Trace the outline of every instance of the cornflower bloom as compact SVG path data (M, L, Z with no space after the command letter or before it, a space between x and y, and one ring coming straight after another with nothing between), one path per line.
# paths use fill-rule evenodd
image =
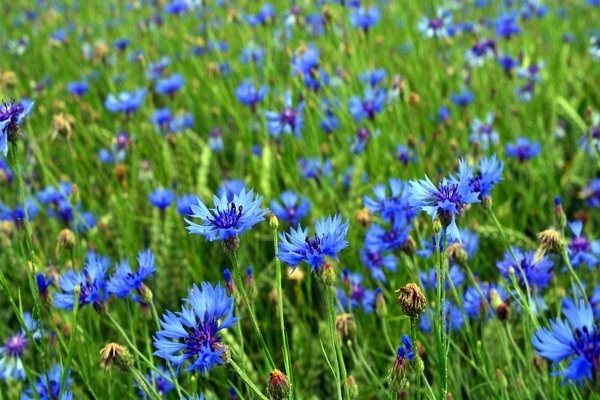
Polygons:
M213 152L219 152L223 150L223 138L222 131L220 128L216 127L211 130L209 134L209 141L208 139L209 146Z
M378 69L375 69L361 73L358 78L363 82L369 85L374 88L375 87L384 80L387 74L386 70L382 68Z
M138 267L137 271L132 271L131 267L128 260L124 260L119 263L114 274L110 279L106 286L109 293L121 298L127 297L131 292L135 291L144 298L143 290L145 285L143 281L152 276L156 270L154 263L154 256L150 249L139 252L137 257Z
M178 213L182 216L189 216L194 213L191 208L191 205L197 202L197 196L192 194L186 194L179 197L176 204L177 209Z
M301 219L307 215L311 206L310 202L304 197L300 198L295 192L289 191L284 191L280 196L281 202L273 200L270 204L271 209L278 219L288 222L291 226L297 226Z
M172 97L178 91L183 87L184 83L184 79L182 75L178 74L171 75L171 76L157 80L155 84L155 91L160 94L164 94L168 95Z
M374 311L375 299L375 291L371 289L367 289L362 285L363 277L361 273L351 273L345 269L342 273L342 283L348 287L349 294L345 292L345 288L337 287L337 296L343 311L346 312L350 312L350 308L348 306L348 296L350 299L351 305L351 309L354 310L361 308L366 315Z
M321 88L322 84L328 85L329 81L329 77L325 71L319 66L319 50L311 43L308 48L299 54L295 54L292 58L292 68L293 74L301 76L306 87L312 90L317 90Z
M193 212L192 217L202 219L202 224L197 224L187 219L184 220L190 225L185 228L192 234L196 234L204 236L206 240L212 241L219 240L225 240L225 244L229 244L235 247L235 242L245 231L249 230L259 222L263 220L267 211L261 208L262 196L255 197L253 189L248 192L243 188L238 195L234 195L232 201L229 201L224 193L221 198L213 196L214 208L208 209L206 205L198 199L198 205L190 205Z
M186 129L190 129L194 127L194 116L190 113L186 113L174 116L169 122L169 131L172 133L176 133L184 131Z
M243 48L241 54L239 58L241 62L246 64L252 62L257 63L257 64L261 63L264 57L264 49L252 42L251 42Z
M257 91L252 80L245 80L235 89L235 93L237 98L241 103L246 105L250 107L253 112L257 111L256 110L256 105L263 100L264 96L268 93L268 89L266 85L262 85Z
M463 313L460 308L451 302L447 300L445 310L445 325L448 332L452 330L458 331L462 328L464 321ZM431 333L433 330L433 325L432 318L435 313L433 309L428 308L421 315L419 319L419 328L425 333Z
M486 59L493 58L496 53L496 42L492 39L483 39L474 44L465 54L465 60L469 67L474 68L482 67Z
M597 265L600 261L600 240L589 241L586 236L582 234L583 228L583 221L577 220L569 223L569 227L573 235L568 245L568 248L570 259L572 266L577 267L583 263L584 263L591 269Z
M168 310L162 317L160 324L163 329L158 331L154 337L154 345L157 351L153 354L171 363L179 369L187 360L191 361L185 371L197 371L204 375L216 366L225 364L222 358L225 347L221 342L221 337L217 335L221 330L233 327L239 318L233 316L234 298L228 295L225 289L218 284L214 287L206 282L202 282L201 288L194 284L192 289L188 290L188 297L183 299L184 303L180 312L174 313Z
M407 166L409 162L412 163L416 163L417 161L416 153L413 149L408 147L401 144L399 144L396 148L396 158L404 165L402 166Z
M483 150L487 150L490 146L490 144L497 144L499 141L499 137L498 133L494 130L493 123L495 118L494 114L490 112L486 114L486 118L483 122L476 117L471 124L470 129L470 140L472 144L477 143Z
M353 27L361 29L367 34L371 27L372 27L380 21L381 13L377 7L372 6L368 8L363 7L355 8L351 11L350 16L350 21Z
M146 89L139 89L132 93L127 92L123 92L119 93L118 97L114 96L113 94L109 94L104 103L105 107L108 111L116 113L118 112L122 112L126 114L131 114L137 110L140 106L146 94Z
M27 106L12 100L9 102L0 104L0 153L6 156L8 152L8 142L15 142L19 135L19 126L27 115L31 112L33 106L33 102L30 102Z
M389 230L385 230L380 224L372 224L367 231L365 237L365 246L369 248L370 250L380 252L396 250L406 243L409 238L409 234L412 227L411 221L404 217L399 216L393 220L392 226Z
M373 213L377 213L387 222L391 222L400 216L411 220L416 214L410 203L409 185L400 179L390 178L388 185L390 189L390 196L387 195L387 187L382 184L376 185L373 189L374 198L364 195L363 202L366 208Z
M532 288L542 289L547 287L553 276L551 270L553 266L553 262L545 256L538 261L534 263L535 251L529 251L525 252L518 248L513 248L513 252L517 259L519 265L516 265L515 260L510 252L506 251L504 255L504 259L495 263L504 278L510 281L511 277L511 272L513 272L518 283L521 287L525 287L525 281Z
M295 137L300 137L301 132L303 125L303 117L304 101L300 102L297 108L293 108L291 93L289 91L284 95L285 108L283 112L265 111L265 116L267 120L267 125L269 133L276 137L283 133L294 133Z
M500 15L495 21L495 26L496 34L500 37L505 39L509 39L520 32L520 28L517 24L517 15L514 11L513 13Z
M360 250L360 255L362 263L368 268L373 278L382 282L388 282L384 272L384 268L391 272L397 272L397 261L395 256L391 253L386 254L378 249L372 249L366 246Z
M359 121L365 118L372 120L374 120L377 113L381 112L383 110L383 106L385 102L385 91L382 89L375 89L369 88L365 90L363 99L357 96L351 98L348 103L349 110L355 121Z
M457 287L461 286L465 281L465 277L458 265L454 264L448 269L449 280L446 280L446 290L450 290L452 286ZM430 289L435 290L437 289L437 273L436 268L432 268L427 272L423 271L419 272L419 276L422 282L424 290Z
M511 55L502 55L498 57L498 62L503 69L507 74L511 74L513 69L514 69L520 65L519 60L510 56Z
M480 160L476 173L472 168L468 166L465 160L461 159L459 163L459 168L458 177L453 177L451 180L458 184L461 178L468 180L468 184L471 191L477 193L480 200L491 195L491 191L496 184L502 180L501 176L503 169L503 162L497 159L495 153L490 157L485 157Z
M24 367L21 358L26 350L29 343L29 339L26 333L22 328L21 331L8 337L0 349L0 380L18 379L25 380L26 376ZM25 326L35 340L40 338L41 334L38 328L38 322L27 312L23 314L23 319Z
M291 228L290 233L284 232L279 233L280 242L277 257L282 261L295 268L298 265L303 262L311 266L311 270L320 270L325 261L325 257L329 257L339 261L338 253L345 248L348 247L348 243L345 239L348 229L349 221L342 222L342 216L339 214L333 217L323 218L315 222L315 233L312 238L308 236L308 228L302 229L300 223L297 228Z
M412 204L414 208L425 212L432 217L432 221L438 217L450 239L455 239L461 243L460 233L456 224L455 218L462 214L465 205L473 203L480 202L479 194L473 191L469 183L469 178L464 171L459 171L459 177L454 177L450 180L444 178L436 187L427 176L422 180L416 181L412 179L409 183L409 191L412 196Z
M580 138L578 142L587 153L593 156L596 156L596 154L600 153L600 113L594 112L592 118L592 123L590 128L584 136Z
M170 63L170 57L163 56L160 60L149 64L148 69L148 74L153 81L159 79L163 76L164 72Z
M67 90L71 95L79 97L83 95L88 91L89 87L88 83L85 81L77 81L67 84Z
M168 129L169 124L172 119L172 115L170 109L165 107L165 108L156 109L153 114L150 118L150 122L154 124L160 133Z
M245 184L242 180L236 179L229 179L222 184L217 190L217 196L219 197L226 196L229 202L233 201L233 197L240 194L241 190L246 188Z
M600 365L600 335L591 306L581 298L578 305L572 299L564 298L562 305L562 312L567 320L559 319L550 322L550 329L544 327L536 330L532 343L538 354L551 361L556 365L564 360L568 360L567 368L563 370L555 370L552 375L563 377L563 384L570 381L580 384L586 379L593 380L597 373Z
M152 205L156 207L161 211L163 211L169 206L170 206L175 199L175 195L173 191L166 189L157 188L153 192L149 194L149 199Z
M97 311L101 312L108 298L108 291L106 287L106 278L108 266L95 256L87 256L86 265L83 271L76 271L70 270L64 273L59 279L59 286L63 293L55 293L54 298L54 305L58 308L70 311L74 308L76 301L76 289L78 289L78 302L80 308L90 303Z
M399 392L406 386L406 376L408 367L407 362L413 362L415 355L412 343L410 337L407 335L403 334L401 339L403 344L398 348L396 357L393 365L389 372L388 381L390 389L395 392Z
M472 103L474 99L474 94L470 91L463 87L459 93L452 93L451 98L452 102L458 106L463 107L465 107Z
M538 155L541 151L541 146L539 142L532 142L528 139L524 137L518 137L515 144L511 143L506 145L506 155L510 157L517 158L521 164L522 163Z
M173 390L175 386L170 378L165 378L165 377L170 377L169 372L167 369L160 365L157 368L159 372L151 371L147 374L145 376L147 383L151 385L155 385L156 390L161 397L166 397L169 392ZM146 399L151 399L142 389L136 382L135 384L137 388L136 390L136 394L139 398Z
M456 245L460 245L465 251L468 258L472 258L478 249L479 239L476 233L468 229L464 228L460 229L461 243L455 239L451 238L448 239L448 248L451 248ZM437 235L431 235L430 240L422 240L423 248L415 252L423 258L428 258L435 253L435 248L437 239ZM443 249L443 234L440 242L441 252L448 251L448 249Z
M590 181L586 186L583 191L583 196L591 207L596 207L600 206L600 179L597 178Z
M40 400L73 400L73 393L68 390L72 384L72 379L70 376L70 371L66 371L66 378L64 388L61 385L63 373L62 368L59 364L55 363L47 372L47 374L41 373L34 383L34 388L29 387L21 394L21 400L31 400L38 399L38 395Z
M451 12L442 8L438 8L435 17L431 19L424 17L419 21L418 26L418 30L422 33L428 38L434 38L441 39L449 36L449 29L452 23L453 17Z
M330 176L332 171L333 167L331 160L327 160L323 163L320 159L316 158L312 158L306 159L301 157L298 161L298 166L300 171L303 178L308 179L314 179L320 184L322 177L326 176Z
M485 282L487 283L478 283L480 290L478 290L474 287L469 287L465 290L463 298L463 309L467 315L473 318L479 318L483 315L489 318L496 314L497 310L492 307L492 294L495 293L501 301L505 302L509 300L510 297L507 291L501 286ZM484 297L482 298L480 291Z

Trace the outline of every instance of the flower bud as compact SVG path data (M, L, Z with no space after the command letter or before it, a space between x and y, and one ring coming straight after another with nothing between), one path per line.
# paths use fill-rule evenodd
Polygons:
M336 279L335 272L333 266L330 262L325 262L321 269L316 270L317 276L322 282L325 286L330 288L334 286Z
M344 344L344 339L352 341L354 341L356 337L356 325L354 321L353 315L348 313L344 313L336 317L335 324L340 344Z
M275 214L271 214L269 218L269 224L271 229L273 230L277 230L279 226L279 221Z
M236 251L239 247L240 243L239 235L235 235L227 238L222 241L223 246L227 252L232 253Z
M376 305L376 312L377 316L381 318L385 318L387 314L387 306L385 298L380 288L377 288L376 291L375 303Z
M461 243L455 242L449 246L446 252L447 256L449 260L461 266L466 266L468 259L468 255L465 249Z
M60 253L61 249L72 250L76 242L76 238L74 232L67 228L60 231L57 237L56 258L60 258Z
M372 218L370 211L366 208L362 208L355 213L355 220L361 225L365 227L369 226L371 224Z
M347 377L347 381L349 396L350 400L354 400L358 399L359 393L359 391L357 383L355 379L355 378L351 375Z
M101 364L108 372L113 364L119 368L123 372L127 372L133 364L133 357L127 348L116 343L110 343L103 348L100 352Z
M567 224L567 218L562 206L561 202L561 198L557 196L554 200L555 205L554 212L554 223L558 230L563 231Z
M291 389L287 376L282 372L275 368L270 374L267 387L267 392L271 400L281 400L285 399L290 395Z
M257 294L256 285L255 279L254 279L252 267L247 267L246 271L245 288L247 293L250 300L254 300L255 299Z
M442 226L442 223L440 219L438 218L436 218L433 222L433 229L434 233L438 234L441 230Z
M534 264L541 260L547 252L557 254L561 254L565 246L564 240L560 232L554 228L552 229L548 229L543 231L538 234L538 238L540 242L540 244L534 256L533 264Z
M403 312L408 316L412 318L417 317L425 310L427 301L424 293L421 288L414 283L409 283L394 292L400 292L397 302Z

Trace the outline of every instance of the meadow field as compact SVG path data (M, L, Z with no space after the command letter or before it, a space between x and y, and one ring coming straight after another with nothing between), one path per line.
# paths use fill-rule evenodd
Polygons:
M448 399L600 399L600 224L600 0L288 0L136 0L132 1L14 0L0 3L0 259L0 400L140 399L261 399L265 400Z

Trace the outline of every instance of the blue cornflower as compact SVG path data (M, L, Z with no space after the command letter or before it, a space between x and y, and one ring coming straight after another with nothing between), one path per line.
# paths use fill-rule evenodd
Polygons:
M154 263L154 255L149 249L139 253L137 258L138 262L138 270L132 271L128 260L122 260L118 265L114 274L110 279L106 286L109 293L121 298L125 298L131 291L137 291L137 294L141 294L144 284L144 280L152 276L156 270Z
M333 217L323 218L315 222L315 233L313 238L308 236L308 228L302 229L300 223L297 228L291 228L290 233L279 233L280 241L277 256L282 261L293 267L295 267L303 261L311 266L311 270L320 269L325 262L325 257L330 257L339 261L337 254L349 245L345 239L348 229L349 221L342 222L342 216L339 214Z
M406 243L409 238L409 234L411 230L412 226L409 220L401 216L399 216L393 220L392 226L389 230L385 230L381 225L375 223L370 226L365 235L365 246L371 250L379 252L390 251L396 250Z
M462 328L464 321L463 313L459 307L447 300L445 311L445 325L448 332L452 330L458 331ZM432 318L435 313L433 309L429 308L419 316L419 327L423 333L431 333L433 330L433 325Z
M548 5L541 4L541 0L526 0L522 4L520 12L520 17L525 20L527 20L533 17L537 17L540 18L546 15L549 9Z
M506 152L507 156L511 157L516 158L522 163L538 155L541 151L541 146L539 142L532 142L528 139L524 137L518 137L516 143L510 143L506 145Z
M0 203L0 221L10 221L14 223L17 227L23 227L24 222L25 218L25 210L22 204L18 203L16 207L12 209ZM32 199L28 198L26 201L27 215L30 221L34 219L39 212L39 209L37 205Z
M173 117L171 112L169 108L165 107L166 108L160 108L155 110L153 115L150 118L150 122L157 128L159 132L163 132L167 130L171 121Z
M271 209L278 219L288 222L292 226L297 226L301 219L307 215L311 206L310 202L304 197L300 198L295 192L289 191L285 191L280 195L281 203L274 200L270 204Z
M192 194L185 194L180 197L177 201L176 206L179 214L183 216L189 216L193 214L191 207L191 205L197 203L197 196Z
M520 64L519 60L510 56L511 55L502 55L498 57L498 62L505 72L509 74L513 71L512 70L519 66Z
M569 223L569 227L573 235L573 236L568 244L568 249L571 263L574 267L578 267L582 263L584 263L591 269L597 265L600 261L600 240L589 241L586 236L582 234L583 228L583 221L577 220Z
M147 383L151 385L155 385L156 390L161 397L166 397L170 391L172 391L175 387L170 377L169 371L160 364L157 368L158 372L153 370L148 373L145 376ZM146 399L150 398L138 384L137 381L135 384L137 388L136 393L139 398Z
M375 69L364 72L359 75L359 79L363 82L368 84L372 87L375 87L384 80L387 74L386 70L382 68L378 69Z
M175 195L174 192L168 189L157 188L153 192L149 194L149 199L152 205L160 209L160 211L164 211L168 206L170 206L175 199Z
M504 259L495 264L505 279L510 280L511 270L513 270L518 283L521 287L525 287L525 280L530 287L536 287L540 289L547 287L553 276L551 270L553 266L553 262L545 256L538 261L534 261L535 255L535 251L522 251L521 249L512 247L513 252L517 259L519 265L516 265L515 261L510 252L506 251L504 255Z
M463 308L467 315L473 318L478 318L485 314L489 318L496 315L497 310L491 306L492 300L492 296L497 296L501 301L506 302L510 297L508 292L501 286L496 285L492 283L479 283L479 291L474 287L469 287L464 291ZM480 292L484 295L483 299Z
M448 123L450 119L451 115L451 112L449 108L444 106L441 106L438 110L437 123L441 124L444 123Z
M250 107L253 112L256 110L256 105L263 100L264 96L268 93L268 89L266 85L262 85L257 91L252 80L245 80L235 89L235 93L238 100L242 103Z
M325 29L327 21L323 15L319 13L315 13L311 14L307 14L305 18L306 30L310 35L317 36L321 36L325 34Z
M520 28L517 24L517 18L518 16L516 12L513 12L509 14L503 14L498 17L495 21L495 29L498 36L502 38L509 39L520 32Z
M183 87L184 83L184 79L182 75L178 74L173 74L171 76L157 80L155 84L155 90L157 93L172 96Z
M351 11L350 16L350 21L353 27L361 29L367 34L371 27L378 23L379 19L380 21L381 14L380 10L376 6L372 6L367 9L364 7L355 8Z
M600 206L600 178L597 178L590 181L586 186L583 191L583 195L587 202L591 207L596 207Z
M210 130L208 142L209 146L214 153L219 152L223 150L223 137L221 128L217 127L214 128Z
M456 224L455 217L461 215L465 205L478 202L480 201L478 194L471 189L468 178L465 174L461 174L456 178L450 180L444 179L436 187L427 176L422 180L416 181L412 179L409 183L409 191L412 196L412 204L414 208L424 211L434 219L438 218L444 228L447 228L447 233L451 239L455 239L461 242L460 233Z
M333 166L331 160L327 159L324 163L318 158L312 158L306 159L301 157L298 161L298 166L300 171L303 178L308 179L314 179L318 182L321 182L324 176L330 176L332 172Z
M361 273L351 273L346 270L342 271L342 283L348 287L349 296L345 293L344 289L338 287L336 288L337 296L343 311L348 312L361 308L366 315L374 311L375 299L375 291L371 289L367 289L362 285L363 277ZM351 310L348 306L348 297L350 298L351 306Z
M149 64L148 69L148 74L153 81L159 79L163 76L164 72L170 63L170 57L163 56L160 60Z
M470 191L477 193L480 200L491 195L491 191L496 184L502 180L501 176L503 169L503 162L497 159L495 153L490 157L484 157L481 159L476 172L472 168L468 166L465 160L461 159L459 163L459 168L458 177L452 178L453 182L457 183L462 179L467 179Z
M140 106L146 94L146 89L137 89L134 93L124 92L120 92L117 98L113 94L109 94L104 104L106 109L111 112L117 113L118 112L122 112L126 114L130 114L136 111Z
M410 361L414 361L414 355L415 355L413 347L411 340L409 336L405 334L403 334L401 338L402 344L398 349L397 352L397 357L396 361L398 358L407 359Z
M493 58L496 53L496 42L492 39L482 39L474 44L471 48L469 48L465 54L465 60L468 65L472 68L477 68L483 66L486 59Z
M164 359L180 369L187 360L191 362L185 371L197 371L204 375L214 367L224 363L222 357L225 347L221 342L221 337L217 335L221 330L233 327L239 318L233 316L234 301L233 297L227 295L226 290L218 284L214 287L206 282L202 282L201 289L194 284L192 289L188 290L188 297L182 300L187 304L182 306L181 312L174 313L168 310L162 317L160 323L162 330L158 331L154 337L154 345L157 349L155 355Z
M252 42L244 47L241 54L239 58L242 63L248 63L252 62L257 63L261 63L264 57L264 49L260 46L259 46Z
M382 282L387 282L387 279L383 270L384 268L391 272L396 272L397 268L397 262L396 258L392 253L384 254L384 252L369 248L366 246L360 250L361 261L369 270L373 278Z
M377 89L369 88L365 90L363 99L357 96L351 98L348 103L349 110L355 121L361 121L364 117L374 121L376 113L382 112L385 101L385 91L382 89Z
M448 10L442 8L438 8L435 17L431 19L424 17L419 21L418 26L418 30L424 34L428 38L436 38L440 39L449 36L449 29L453 19L452 13Z
M169 131L172 133L176 133L181 132L187 129L190 129L194 127L194 119L193 114L189 113L185 113L183 114L174 116L169 123Z
M36 273L36 283L38 288L38 292L41 299L46 301L49 297L49 293L48 289L53 283L55 279L52 276L48 278L43 274L42 273L38 273L37 275Z
M192 217L201 219L203 224L197 224L187 219L184 220L190 225L186 227L192 234L202 235L209 241L232 239L242 234L253 227L254 225L263 220L267 211L261 208L262 196L254 197L254 191L242 189L238 195L234 195L233 200L229 202L225 194L220 198L213 196L214 208L208 209L206 205L198 199L198 204L190 206L193 212Z
M379 214L385 222L390 222L398 218L403 218L412 219L415 215L414 209L412 208L408 184L400 179L390 178L389 183L390 193L390 197L387 196L387 189L385 185L379 184L373 188L374 199L365 195L363 198L364 205L370 212Z
M578 306L572 299L564 298L562 305L562 311L568 321L558 319L550 322L551 329L543 328L536 330L532 343L539 355L552 361L555 365L564 360L569 359L567 368L563 370L555 370L552 375L563 377L563 384L570 381L582 384L585 378L592 381L597 373L600 362L600 336L591 306L580 299Z
M285 93L284 99L285 103L285 108L283 112L265 111L265 116L267 120L267 125L269 133L276 137L283 133L294 133L295 137L300 137L301 132L303 125L303 116L304 102L302 101L298 104L297 108L293 108L291 93L289 91Z
M526 67L519 67L516 72L518 77L525 80L529 82L539 83L542 79L541 75L541 71L545 66L545 62L541 62L537 63L531 63Z
M59 286L63 293L55 293L54 298L54 305L58 308L71 311L75 304L75 289L79 285L79 306L80 308L90 303L98 312L102 310L108 298L108 292L106 288L106 282L108 267L102 260L92 255L93 256L87 257L86 265L83 271L76 271L70 270L64 273L59 279Z
M459 241L453 238L449 238L448 243L448 249L450 249L454 246L459 245L466 251L468 258L473 257L479 246L479 239L476 233L468 229L464 228L459 230L461 241ZM430 240L423 240L422 244L423 248L415 252L424 258L428 258L435 253L435 248L437 239L437 235L431 235ZM443 233L440 240L441 251L443 252ZM450 257L450 253L446 255Z
M47 374L40 374L34 384L35 388L28 387L21 395L21 400L33 400L39 398L39 400L73 400L73 393L68 390L72 384L72 379L70 376L70 371L67 371L66 375L66 379L63 392L61 392L61 379L63 374L61 365L55 363L48 371Z
M535 85L535 81L528 81L522 86L517 86L515 89L515 94L519 102L526 103L532 101L534 95Z
M242 180L236 179L229 179L219 186L216 193L219 198L225 195L228 201L229 202L233 201L234 195L239 195L242 190L246 188L245 184Z
M487 150L491 144L497 144L499 141L499 134L494 130L493 123L495 118L494 114L490 112L486 114L485 122L483 122L476 117L471 124L470 129L470 140L472 144L477 143L483 150Z
M474 94L470 91L463 87L459 93L452 93L451 98L452 102L458 106L463 107L465 107L472 103L474 99Z
M291 61L293 74L301 76L304 83L309 89L318 90L321 86L321 82L327 84L329 80L328 76L319 66L320 63L319 58L320 54L318 49L311 43L306 50L298 54L294 54Z
M67 85L67 89L70 94L76 96L81 96L88 92L89 87L88 83L85 81L76 81L68 84Z
M448 271L449 280L446 280L446 290L450 290L452 286L457 287L461 286L465 281L465 276L458 265L453 264ZM426 290L430 289L435 290L437 289L437 273L436 268L431 268L428 272L421 271L419 274L421 280L424 288Z
M399 143L396 147L396 158L404 165L402 166L407 166L409 162L412 163L417 163L417 158L415 150Z
M592 156L596 156L596 154L600 153L600 113L594 112L592 116L591 126L587 132L578 140L578 144L580 144L585 151Z
M23 364L21 358L28 346L29 340L25 330L21 329L21 331L8 337L4 344L0 349L0 380L18 379L25 380L26 376ZM41 334L38 328L38 322L27 312L23 314L23 321L27 330L29 331L34 339L40 338Z
M33 106L33 101L26 106L20 103L16 103L12 100L9 102L0 104L0 153L6 156L8 152L8 141L15 141L18 136L19 125L21 124L23 120L31 111Z
M84 233L92 229L96 226L96 221L97 221L96 217L93 213L86 211L80 210L74 217L71 224L72 229L80 233Z

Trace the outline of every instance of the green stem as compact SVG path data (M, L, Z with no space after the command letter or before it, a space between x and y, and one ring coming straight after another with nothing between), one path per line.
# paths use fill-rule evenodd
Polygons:
M227 366L232 368L234 371L247 386L254 391L259 398L265 400L269 400L252 381L245 373L232 359L227 360Z
M290 400L295 398L293 374L293 371L289 346L287 335L285 328L283 306L282 283L282 272L281 263L279 259L276 255L278 251L278 240L277 229L273 229L273 233L275 257L276 277L278 304L278 308L280 327L282 337L283 349L284 363L286 371L285 371L291 388L290 395Z
M448 241L448 236L445 227L440 232L444 239L443 245L440 244L441 236L438 236L436 251L437 258L436 263L437 285L437 307L436 318L437 322L436 327L437 332L438 354L438 367L440 374L440 398L445 400L447 396L448 364L448 347L449 341L447 337L445 312L446 314L446 290L445 290L448 265L448 259L445 253L447 249Z
M155 386L149 384L144 375L135 367L131 367L129 371L131 372L134 378L138 383L144 392L152 398L157 400L161 400L162 398L158 393Z
M574 280L577 285L582 297L587 304L589 304L589 301L587 297L585 289L578 275L574 270L571 264L567 246L563 246L562 250L561 255L565 263L570 274L572 280Z
M271 370L276 369L275 364L272 358L263 336L258 325L251 303L246 292L239 266L237 255L235 252L231 252L232 262L234 271L234 275L237 281L236 284L240 293L245 303L248 314L249 315L255 332L259 340L268 363Z
M414 352L414 357L415 361L414 361L416 368L416 400L421 400L421 383L422 361L419 355L417 348L417 321L418 317L411 317L410 319L411 335L411 339L413 344Z
M75 352L75 339L77 332L77 318L79 306L79 298L80 288L78 285L74 297L75 302L73 307L71 325L72 323L71 334L69 340L69 345L68 349L67 358L62 370L62 374L60 382L60 389L59 393L64 393L65 386L69 370L73 356Z
M349 399L349 395L347 383L347 378L346 371L340 344L337 335L335 324L335 316L334 301L333 297L334 293L331 287L324 285L323 288L323 293L325 298L327 314L329 335L332 347L336 353L333 360L337 390L339 399ZM342 388L344 392L342 396Z

